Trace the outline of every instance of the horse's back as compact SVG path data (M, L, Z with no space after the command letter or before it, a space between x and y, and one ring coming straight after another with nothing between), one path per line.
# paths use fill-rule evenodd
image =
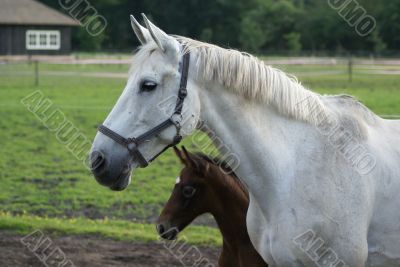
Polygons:
M374 209L372 213L368 236L369 257L367 266L383 266L387 267L396 266L400 266L400 231L399 227L400 217L400 211L398 208L400 205L400 121L379 119L377 124L368 127L369 138L367 144L369 148L369 153L373 156L376 161L373 169L370 174L374 182Z

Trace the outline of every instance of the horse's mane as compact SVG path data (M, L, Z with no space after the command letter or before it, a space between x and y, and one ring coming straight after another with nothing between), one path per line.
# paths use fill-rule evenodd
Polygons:
M174 36L185 48L182 53L192 52L196 58L195 64L197 69L196 78L207 81L214 81L219 83L227 89L252 101L262 103L266 103L276 108L279 113L288 117L317 125L327 117L327 108L321 99L320 95L309 90L302 86L294 76L290 76L282 71L267 65L261 60L249 54L231 49L226 49L210 44L179 36ZM130 73L132 75L133 67L147 60L149 54L157 49L156 44L152 42L140 47L134 57Z
M203 160L207 162L215 167L214 170L221 168L225 175L224 176L229 178L225 180L226 184L235 187L239 186L238 187L244 192L246 196L248 195L248 191L234 171L229 165L226 161L224 161L217 157L211 157L203 153L200 152L194 153L201 160ZM222 170L218 170L219 172Z
M195 54L197 59L195 63L198 70L197 76L203 80L216 81L228 89L251 100L258 101L264 103L270 104L276 108L278 112L289 117L314 124L318 124L321 120L321 116L325 118L326 108L321 100L321 96L303 87L294 76L289 76L283 72L267 65L262 61L253 56L235 50L222 48L217 46L183 37L175 36L179 41L185 45L185 52L190 52Z

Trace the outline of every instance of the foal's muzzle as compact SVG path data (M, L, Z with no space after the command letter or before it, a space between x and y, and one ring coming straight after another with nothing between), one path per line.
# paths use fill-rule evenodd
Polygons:
M178 234L179 234L179 229L175 227L167 228L169 227L164 224L161 223L156 225L156 229L160 237L167 240L174 240L176 239Z

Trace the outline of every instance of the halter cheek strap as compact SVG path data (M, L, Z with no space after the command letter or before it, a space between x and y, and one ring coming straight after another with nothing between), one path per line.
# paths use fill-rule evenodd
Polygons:
M102 124L98 127L98 131L110 138L119 144L127 148L130 155L138 161L140 167L144 168L151 162L169 148L180 143L182 137L180 133L181 129L181 125L183 104L187 94L187 84L190 60L190 53L186 52L183 57L183 62L180 82L177 100L174 112L168 119L151 129L137 137L125 138ZM171 126L175 126L177 132L173 139L171 144L167 145L164 149L147 161L139 149L139 146L148 140Z

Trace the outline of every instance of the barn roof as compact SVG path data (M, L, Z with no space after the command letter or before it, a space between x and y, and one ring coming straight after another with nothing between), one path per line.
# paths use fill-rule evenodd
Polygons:
M80 25L75 20L41 3L34 0L0 0L0 24L25 25L54 25L71 26Z

